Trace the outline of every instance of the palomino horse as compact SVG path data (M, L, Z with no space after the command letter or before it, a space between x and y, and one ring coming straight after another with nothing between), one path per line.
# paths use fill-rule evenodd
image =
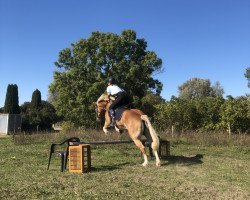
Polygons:
M127 129L130 137L134 142L137 147L139 148L143 155L144 161L142 165L145 166L148 164L148 159L146 154L145 147L140 140L140 138L143 134L146 137L148 142L151 143L151 147L155 156L156 160L156 166L160 166L160 160L158 155L159 143L159 139L147 116L141 111L137 109L129 109L124 111L120 120L115 122L117 123L116 124L115 129L118 131L123 129ZM108 130L107 128L109 127L111 120L108 110L111 103L109 100L107 95L103 94L97 101L96 103L97 107L97 115L100 119L102 117L104 112L105 112L105 123L103 127L103 131L107 134Z

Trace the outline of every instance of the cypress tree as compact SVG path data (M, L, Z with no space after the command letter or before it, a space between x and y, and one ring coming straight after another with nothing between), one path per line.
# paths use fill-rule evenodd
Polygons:
M12 97L11 92L11 85L9 84L7 88L6 96L5 100L4 109L4 113L9 113L11 109L12 102L11 101L11 95Z
M41 92L37 89L33 92L32 97L31 104L32 108L37 109L41 106Z
M14 84L12 89L13 91L13 114L20 114L19 100L18 91L18 86L15 84Z
M16 84L9 84L7 88L5 103L4 108L4 113L15 114L20 114L19 100L18 93L18 88Z

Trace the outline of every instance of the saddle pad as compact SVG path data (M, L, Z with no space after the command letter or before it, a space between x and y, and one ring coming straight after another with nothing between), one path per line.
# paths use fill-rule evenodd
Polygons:
M127 110L126 108L122 107L115 109L115 120L118 120L118 122L121 118L124 111Z

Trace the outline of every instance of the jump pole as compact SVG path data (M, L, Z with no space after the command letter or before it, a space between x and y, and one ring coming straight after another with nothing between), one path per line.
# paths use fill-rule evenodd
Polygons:
M71 145L87 144L92 145L100 145L117 144L128 144L133 143L133 140L117 140L113 141L93 141L85 142L87 141L75 142L71 142ZM169 141L165 140L163 140L159 138L160 142L159 149L159 153L158 151L160 158L162 155L162 149L165 148L165 156L169 156L170 154L170 145ZM152 149L151 148L150 143L148 143L146 139L142 139L141 142L147 147L149 147L150 156L153 157Z

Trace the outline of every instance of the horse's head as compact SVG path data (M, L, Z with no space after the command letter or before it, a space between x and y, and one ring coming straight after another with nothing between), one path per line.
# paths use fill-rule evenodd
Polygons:
M104 114L107 109L108 101L103 100L96 103L96 111L97 117L98 119L103 118L101 117L105 115Z
M107 95L103 95L97 100L96 105L96 119L99 121L103 116L104 118L104 115L107 109L108 109L109 101L108 97Z

